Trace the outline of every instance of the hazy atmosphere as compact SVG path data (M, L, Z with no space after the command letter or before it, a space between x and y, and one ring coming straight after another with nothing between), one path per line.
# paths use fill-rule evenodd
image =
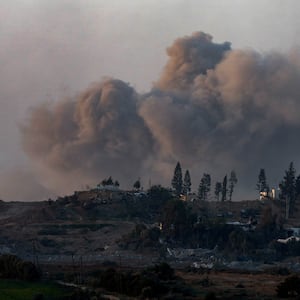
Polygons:
M290 161L294 161L296 169L300 171L300 143L299 139L300 123L300 1L260 0L243 1L183 0L120 0L116 1L88 0L47 0L9 1L3 0L0 4L0 103L1 107L0 130L0 198L4 200L40 200L94 185L110 175L119 181L122 188L129 188L139 177L146 189L150 183L169 186L176 162L180 161L183 169L190 169L194 191L198 187L203 172L210 173L214 181L219 181L232 170L236 171L239 181L234 198L253 199L256 195L255 186L260 168L265 168L271 186L277 186Z

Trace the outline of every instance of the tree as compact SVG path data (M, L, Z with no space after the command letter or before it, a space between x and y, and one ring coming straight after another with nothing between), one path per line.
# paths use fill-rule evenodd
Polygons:
M163 230L166 235L173 238L180 238L183 236L186 225L188 220L186 207L184 202L180 200L174 200L172 201L168 201L164 207L162 216L162 220Z
M150 211L151 210L157 211L161 211L162 207L170 200L172 199L172 195L169 190L159 185L154 185L149 189L147 193L149 199L148 203Z
M133 189L140 190L141 186L140 180L138 179L134 184L133 186L135 188Z
M171 238L176 239L183 241L188 238L191 233L197 218L196 215L189 210L186 202L176 199L178 200L172 200L167 202L162 211L162 220L161 218L163 232L167 238Z
M226 175L223 180L222 189L222 202L225 201L226 201L227 197L227 175Z
M268 206L264 208L260 217L259 228L267 232L268 235L270 235L270 233L276 229L276 219L277 217L272 210L272 206Z
M118 181L116 180L114 184L116 187L119 187L120 185Z
M183 194L187 195L191 190L191 179L190 175L189 170L186 170L184 177L183 186Z
M111 176L110 175L108 179L101 180L103 181L101 182L102 186L114 185L114 183Z
M296 275L291 275L293 276L288 277L282 282L278 285L276 289L277 293L277 296L281 298L285 298L299 296L300 294L300 278Z
M14 255L10 254L5 254L0 256L0 273L2 278L8 278L19 279L29 281L33 281L39 279L41 275L39 271L35 265L31 262L24 261L18 257Z
M209 191L210 193L211 183L211 176L208 174L204 173L202 178L201 179L198 190L198 196L199 200L203 200L203 201L207 200L208 196Z
M238 181L237 178L235 171L231 171L230 177L229 180L229 201L233 200L232 199L232 196L234 188Z
M232 253L245 255L246 251L250 248L249 242L247 236L247 235L243 230L239 229L232 230L228 237L228 241L227 246L228 250Z
M295 175L296 171L293 165L292 161L289 166L288 170L285 171L285 173L284 177L282 181L279 185L281 191L280 196L280 198L286 201L286 218L290 217L289 216L290 207L294 205L296 192L296 182Z
M299 198L300 194L300 175L298 175L295 182L295 200L296 202Z
M182 191L182 183L183 185L182 178L182 171L181 167L180 162L177 162L174 172L174 173L172 181L172 187L173 187L175 191L177 196L181 196L180 195Z
M259 193L262 192L269 192L269 185L268 187L265 171L263 168L261 168L258 177L258 181L256 185L256 189L257 189Z
M219 202L219 198L221 191L222 193L222 186L221 182L216 182L215 187L215 192L216 200L218 200Z

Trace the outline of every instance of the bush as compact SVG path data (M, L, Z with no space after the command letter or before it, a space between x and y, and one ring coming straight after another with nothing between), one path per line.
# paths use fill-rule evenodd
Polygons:
M32 300L44 300L45 299L43 294L37 294L33 296Z
M152 288L148 286L148 287L143 288L141 294L142 298L147 298L147 299L155 297L154 296L154 294Z
M164 262L162 263L157 265L149 269L150 272L154 272L158 277L161 280L170 280L174 279L174 269L171 268L170 265Z
M28 262L24 261L20 264L19 275L20 277L21 275L21 279L28 280L28 281L32 281L40 278L40 274L38 270L35 265L31 262Z
M144 224L137 224L135 228L128 234L122 237L118 244L120 248L125 249L130 249L142 251L146 248L155 248L159 247L160 244L158 242L160 235L160 230L157 228L152 228L148 229Z
M205 297L204 299L207 300L216 300L217 298L214 292L208 292Z
M278 296L283 298L291 296L299 296L300 294L300 278L296 275L295 275L285 279L284 282L280 283L277 287L277 294Z
M1 256L0 257L0 275L2 278L6 278L21 279L31 281L39 279L41 274L34 264L31 262L27 262L22 260L16 256L14 255L3 255Z
M157 297L166 293L168 290L163 281L158 278L157 274L153 271L146 270L143 272L138 272L134 273L130 272L121 272L116 270L112 268L106 270L101 272L93 282L93 287L101 287L109 291L117 292L131 296L135 297L140 296L145 297L149 295Z

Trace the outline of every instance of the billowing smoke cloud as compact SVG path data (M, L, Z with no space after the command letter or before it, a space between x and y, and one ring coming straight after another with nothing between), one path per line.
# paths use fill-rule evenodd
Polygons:
M185 90L190 88L196 76L200 74L206 74L207 70L214 68L217 63L219 63L223 56L225 51L230 50L230 43L226 42L222 44L216 44L212 42L212 37L209 35L202 32L196 32L191 36L180 38L176 40L172 46L167 49L167 52L169 59L164 69L160 79L157 84L158 88L174 90L181 89Z
M52 181L51 185L55 187L59 186L59 191L67 190L78 187L84 183L97 182L110 175L117 179L121 178L125 184L141 175L145 159L152 151L152 139L150 133L143 120L137 113L137 95L134 90L125 83L119 80L108 79L99 84L95 84L82 93L73 98L56 103L52 105L44 104L33 110L27 123L22 127L24 149L35 162L42 168L41 172L46 172ZM62 180L63 176L68 178Z
M265 168L271 184L276 184L290 161L299 162L300 141L298 137L300 128L300 55L296 50L287 55L272 53L263 54L250 50L231 50L229 42L221 44L214 43L210 35L201 32L176 40L167 51L169 59L158 81L154 83L153 89L145 95L138 95L130 86L119 80L108 79L73 98L50 105L45 104L34 109L22 129L24 149L31 158L36 161L43 173L54 174L58 180L51 183L51 187L58 190L63 190L59 183L68 182L66 190L86 181L97 181L111 174L127 186L140 176L145 180L152 178L157 182L169 184L176 161L181 161L183 168L190 168L195 190L203 172L209 172L217 180L221 180L224 175L234 168L238 174L240 185L240 191L254 193L255 183L260 168Z

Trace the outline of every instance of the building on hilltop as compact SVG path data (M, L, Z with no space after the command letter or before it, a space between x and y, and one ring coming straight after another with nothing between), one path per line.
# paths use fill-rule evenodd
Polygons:
M261 200L268 200L266 199L275 200L276 198L276 189L274 188L270 189L272 190L268 190L260 191L259 198Z

